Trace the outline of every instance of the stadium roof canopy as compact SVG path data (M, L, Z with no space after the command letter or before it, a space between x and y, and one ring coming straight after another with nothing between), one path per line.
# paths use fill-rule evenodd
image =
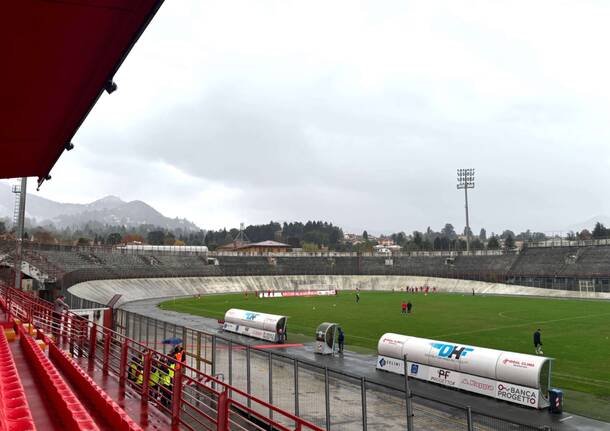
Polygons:
M164 0L74 0L66 1L18 0L4 2L0 16L0 38L3 48L1 56L0 86L0 178L37 176L40 184L47 176L105 89L111 89L114 75Z

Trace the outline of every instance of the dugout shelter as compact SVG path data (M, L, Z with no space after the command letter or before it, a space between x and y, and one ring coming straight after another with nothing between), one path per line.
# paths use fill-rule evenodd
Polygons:
M386 332L379 340L378 347L377 369L404 375L406 369L409 376L446 386L538 409L549 407L549 391L551 387L551 376L552 358L458 344L452 342L433 340Z

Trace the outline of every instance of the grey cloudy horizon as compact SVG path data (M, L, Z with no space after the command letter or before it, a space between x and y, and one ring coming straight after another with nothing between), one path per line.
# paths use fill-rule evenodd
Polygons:
M188 218L203 228L219 228L281 220L327 220L352 232L390 232L439 229L448 221L461 231L464 225L463 193L456 189L456 168L476 168L476 189L470 193L472 229L553 231L610 211L610 204L604 197L609 179L610 60L605 53L610 34L610 4L597 1L484 2L480 1L335 1L166 1L115 77L119 90L101 98L75 138L76 149L63 155L39 195L64 202L88 202L109 194L148 202L167 216Z

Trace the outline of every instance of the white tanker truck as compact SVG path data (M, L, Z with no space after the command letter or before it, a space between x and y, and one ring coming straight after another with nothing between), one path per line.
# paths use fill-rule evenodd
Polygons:
M265 340L275 342L280 342L284 340L286 332L287 317L283 316L256 312L239 309L229 309L225 314L223 329L227 331Z
M447 386L539 409L549 406L548 392L551 384L551 358L458 344L451 342L432 340L391 333L386 333L379 339L378 346L377 369L404 375L405 367L404 358L407 357L407 370L409 377L420 379Z

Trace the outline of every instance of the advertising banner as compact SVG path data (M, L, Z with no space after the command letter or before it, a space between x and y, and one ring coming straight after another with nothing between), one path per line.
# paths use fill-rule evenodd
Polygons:
M531 407L538 407L539 401L539 390L538 390L504 382L498 382L496 395L495 398L523 405Z
M404 361L402 360L380 355L379 355L377 360L377 364L376 368L380 370L387 371L398 374L404 375Z
M434 340L392 333L386 333L381 336L378 343L378 354L387 358L402 358L406 355L409 360L430 368L430 378L434 378L435 383L458 387L459 376L467 376L459 382L467 390L487 395L496 396L496 387L489 382L510 382L511 387L538 389L538 406L543 407L548 404L546 389L550 384L550 358L514 352L509 352L445 341ZM531 406L532 394L525 394L520 398L527 399L526 403ZM503 391L500 396L506 399L512 395ZM444 374L439 376L439 369ZM475 379L471 376L481 376ZM515 395L514 399L521 399Z
M223 329L227 331L245 335L252 337L269 341L277 341L277 335L276 333L246 326L238 325L231 323L224 322Z
M409 377L415 378L458 389L534 408L539 408L540 391L535 389L460 372L453 370L425 365L408 361L407 366ZM379 355L377 359L377 369L404 375L404 361L386 356Z
M411 377L420 379L425 380L430 380L430 369L431 367L416 363L408 361L408 375Z
M259 292L258 295L259 298L267 298L290 297L299 297L322 296L332 296L336 295L336 289L331 289L329 290L314 290L292 291L281 291L277 292L275 291Z
M460 381L460 388L467 391L473 392L491 397L496 397L496 392L497 382L493 380L477 376L474 376L462 373Z

